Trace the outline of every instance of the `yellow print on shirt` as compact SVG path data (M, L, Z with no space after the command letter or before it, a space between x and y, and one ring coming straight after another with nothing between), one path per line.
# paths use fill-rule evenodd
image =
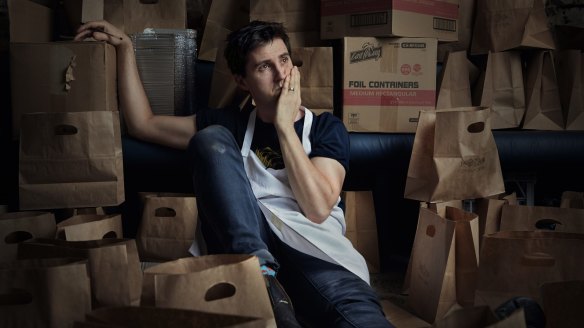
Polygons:
M262 149L256 149L255 152L256 155L266 168L278 169L282 169L284 165L283 164L282 156L279 152L275 151L270 147L267 147Z

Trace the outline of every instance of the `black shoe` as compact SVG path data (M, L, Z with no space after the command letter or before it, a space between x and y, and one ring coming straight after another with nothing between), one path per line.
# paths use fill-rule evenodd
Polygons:
M501 320L508 317L513 313L520 308L523 308L527 328L544 328L546 325L546 320L544 312L540 305L534 300L528 297L523 297L521 296L512 298L497 307L494 312L498 319Z
M269 275L264 275L264 279L266 283L267 290L269 295L275 318L276 323L278 328L296 327L301 328L301 326L296 319L292 303L289 297L282 286L276 278L276 277Z

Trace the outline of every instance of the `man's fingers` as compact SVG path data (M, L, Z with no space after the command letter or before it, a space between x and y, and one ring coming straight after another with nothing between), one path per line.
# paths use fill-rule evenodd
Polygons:
M78 33L74 38L74 41L81 41L86 38L90 36L91 32L90 30L87 30L79 32Z

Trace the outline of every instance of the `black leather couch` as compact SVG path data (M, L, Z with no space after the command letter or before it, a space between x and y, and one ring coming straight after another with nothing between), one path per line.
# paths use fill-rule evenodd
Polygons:
M418 202L403 198L406 176L414 138L413 133L350 133L351 152L350 157L350 168L343 188L348 191L372 190L377 218L381 264L381 271L406 269L417 223ZM518 196L526 195L535 205L558 205L563 190L582 190L584 185L584 132L552 131L503 130L494 132L507 189L518 192ZM191 192L192 188L186 157L183 152L142 142L129 137L123 137L123 144L125 175L126 201L120 208L125 217L125 229L129 235L135 232L139 219L139 202L137 192L148 191ZM207 103L213 63L197 62L197 99L200 104ZM534 193L528 192L527 187L533 187Z
M372 190L377 218L381 264L382 271L390 269L395 270L405 269L416 229L418 202L403 198L406 176L413 143L414 134L350 133L351 148L350 167L343 189L352 191ZM534 183L534 204L539 205L557 206L563 190L584 190L584 132L512 131L493 131L499 151L501 164L508 191L517 191L519 196L526 194L525 188ZM126 202L119 206L124 216L125 231L130 235L136 230L140 215L138 191L192 192L192 188L186 157L183 152L142 142L129 137L123 137L123 144L125 175Z
M378 227L381 264L381 271L405 270L413 241L417 222L418 202L403 198L406 177L414 136L410 133L351 133L350 169L347 174L344 189L349 191L372 190ZM584 187L584 131L572 132L506 130L494 132L504 176L510 191L517 191L519 195L526 193L525 186L533 186L533 194L527 193L536 205L558 205L561 192L565 190L583 191ZM123 136L123 148L126 201L119 206L108 210L122 213L125 233L129 238L136 234L141 210L138 193L144 191L171 192L192 192L191 180L184 152L139 141L128 136ZM1 180L2 198L0 204L9 204L9 210L17 210L18 168L18 146L13 142L2 142L2 154L8 154L8 169L2 171ZM206 62L197 62L197 103L207 104L213 64Z

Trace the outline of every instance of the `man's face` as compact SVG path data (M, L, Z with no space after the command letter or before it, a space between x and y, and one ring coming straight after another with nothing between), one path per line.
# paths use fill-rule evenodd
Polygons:
M268 106L275 105L280 94L283 81L290 72L293 66L290 56L285 44L280 38L277 38L263 46L258 47L249 53L246 65L246 77L236 77L238 84L245 90L249 91L257 106Z

